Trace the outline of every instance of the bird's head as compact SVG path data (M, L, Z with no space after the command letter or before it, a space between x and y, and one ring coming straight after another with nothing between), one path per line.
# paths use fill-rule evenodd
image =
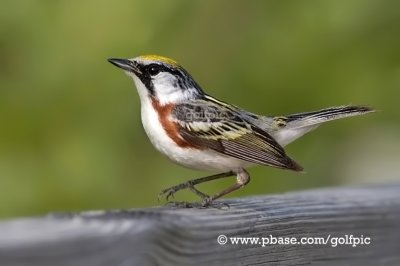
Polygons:
M109 62L122 69L131 77L133 78L142 102L152 98L157 100L160 104L177 103L196 98L202 97L204 94L200 87L186 70L179 65L176 61L165 57L154 55L147 55L129 59L122 59L114 58L108 59Z

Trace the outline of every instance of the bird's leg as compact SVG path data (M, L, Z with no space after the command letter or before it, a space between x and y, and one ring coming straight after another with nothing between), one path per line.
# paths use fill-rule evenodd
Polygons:
M164 190L159 194L159 197L166 195L167 200L171 196L176 192L183 189L188 188L197 195L203 199L199 202L190 203L186 202L171 202L175 204L173 206L190 208L197 207L207 207L211 205L220 208L230 206L224 203L220 204L213 203L213 201L238 189L243 187L250 182L250 176L245 169L241 169L235 173L231 172L223 173L205 177L192 180L182 183ZM211 196L208 195L196 189L194 186L201 183L217 179L231 176L236 174L236 183L230 186L224 190Z
M246 170L242 169L236 173L236 183L230 186L224 190L211 196L203 198L201 205L202 207L206 207L210 205L214 200L245 186L245 185L249 183L250 179L250 176Z
M177 185L170 187L166 189L162 190L158 196L159 200L162 196L165 196L167 201L172 196L177 192L184 189L188 188L194 193L204 200L204 199L209 198L209 196L195 188L194 186L198 184L214 180L221 178L232 176L236 173L231 172L227 172L213 175L199 178L187 181Z
M193 186L189 186L191 187L188 187L192 192L198 196L203 199L208 197L210 196L200 191Z

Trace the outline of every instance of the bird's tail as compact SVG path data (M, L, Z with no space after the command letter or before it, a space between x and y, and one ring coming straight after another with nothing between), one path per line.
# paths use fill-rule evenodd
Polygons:
M375 111L372 108L367 106L340 106L338 107L333 107L311 112L307 112L289 115L287 117L287 125L291 128L296 128L305 127L318 124L329 121L347 117L359 115Z
M282 117L275 117L274 120L276 122L278 130L273 133L274 138L283 146L293 141L299 137L312 130L316 128L320 124L325 122L347 117L349 117L368 113L376 111L372 108L367 106L340 106L338 107L333 107L324 109L317 111L294 114Z

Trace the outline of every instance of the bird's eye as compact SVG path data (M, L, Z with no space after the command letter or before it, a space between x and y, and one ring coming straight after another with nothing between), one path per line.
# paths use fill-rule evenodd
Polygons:
M148 69L148 73L152 76L154 76L158 74L161 70L160 66L156 64L153 64L149 66Z

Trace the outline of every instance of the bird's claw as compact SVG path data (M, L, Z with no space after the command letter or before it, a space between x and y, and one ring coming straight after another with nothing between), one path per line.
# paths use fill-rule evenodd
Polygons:
M178 191L172 187L170 188L168 188L161 191L158 195L158 200L159 202L161 197L166 197L164 198L168 201L171 197L174 198L174 194Z
M211 198L207 197L201 201L197 202L174 201L169 201L164 205L177 208L192 208L203 209L208 208L225 209L229 209L230 207L227 203L221 202L213 202Z
M194 208L195 206L195 204L191 202L179 201L169 201L164 205L176 208Z
M163 190L159 193L158 198L159 202L161 197L165 197L166 201L167 201L166 205L179 208L208 208L208 207L220 209L225 209L230 208L228 204L219 202L214 202L215 197L210 196L196 189L192 181L188 181L188 182L180 184L176 186L170 187ZM188 188L194 193L201 198L201 201L197 202L173 201L169 201L170 197L174 198L174 194L179 191L183 189L187 189Z
M229 204L222 202L216 202L210 197L206 197L199 203L201 204L203 208L212 207L210 208L224 209L228 209L230 208Z

